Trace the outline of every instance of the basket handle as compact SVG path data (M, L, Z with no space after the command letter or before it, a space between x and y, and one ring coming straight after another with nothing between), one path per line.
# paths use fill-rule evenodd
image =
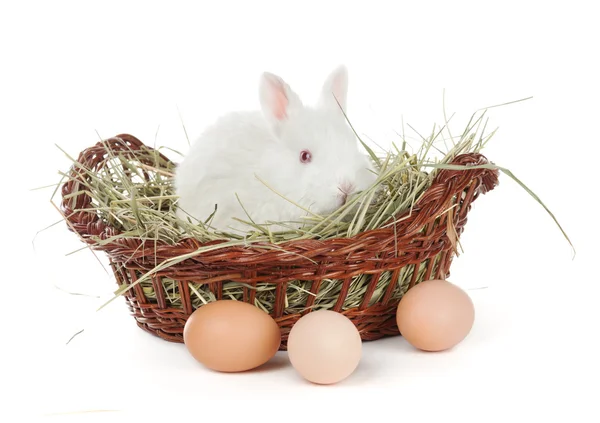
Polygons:
M97 172L105 166L110 153L121 153L128 157L133 157L137 151L143 148L152 149L130 134L120 134L108 139L100 141L93 146L81 151L76 162L72 166L69 173L69 180L63 184L61 191L62 200L60 206L62 213L68 221L69 230L76 231L81 237L84 242L91 243L88 239L92 236L98 236L103 239L120 233L117 229L106 225L97 214L90 210L84 210L90 207L92 200L89 194L82 189L87 176L86 172ZM156 152L163 160L170 161L162 153Z
M473 195L465 200L463 207L467 207L481 194L488 192L498 185L499 169L475 168L473 169L440 169L429 187L414 207L413 213L407 218L397 224L396 228L406 234L416 233L422 229L424 225L430 224L434 219L442 214L449 205L454 196L461 196L465 189L471 187ZM455 157L449 164L464 166L477 166L491 163L481 153L465 153Z
M461 183L456 184L461 187L465 182L468 185L471 180L476 179L480 193L484 194L497 186L499 181L499 169L478 168L476 169L461 170L449 169L440 169L433 183L440 183L447 185L449 180L454 179ZM465 153L455 157L455 159L449 164L469 167L470 166L478 166L490 164L487 158L480 153ZM465 185L462 189L467 188Z

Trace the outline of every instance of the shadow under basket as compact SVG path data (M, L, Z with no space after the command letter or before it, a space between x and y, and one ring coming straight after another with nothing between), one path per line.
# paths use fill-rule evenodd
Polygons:
M154 274L150 280L138 283L123 294L129 308L139 327L167 341L183 342L183 328L189 315L206 301L234 299L257 305L257 298L261 299L260 305L278 322L282 335L280 350L286 350L289 331L299 318L313 310L328 309L343 313L354 323L365 342L399 334L395 319L398 303L406 291L422 281L448 278L457 240L463 232L472 203L478 196L491 190L498 184L498 170L477 168L457 170L439 169L431 184L409 212L389 220L397 222L386 227L360 233L353 237L321 240L292 240L280 245L281 249L263 249L250 245L216 249L188 259ZM130 285L164 260L196 251L202 245L198 240L189 238L173 244L118 237L120 231L106 222L97 212L89 209L93 199L81 187L81 181L90 176L80 169L99 173L109 160L108 150L133 159L138 150L155 151L131 135L121 134L82 151L70 171L70 178L62 187L61 209L70 229L92 248L106 253L119 286ZM457 155L451 163L466 166L488 164L487 159L478 152ZM302 306L290 305L287 300L290 293L302 297ZM115 238L109 243L100 246L93 240ZM142 173L147 176L155 164L149 163ZM171 163L164 155L155 153L165 163Z

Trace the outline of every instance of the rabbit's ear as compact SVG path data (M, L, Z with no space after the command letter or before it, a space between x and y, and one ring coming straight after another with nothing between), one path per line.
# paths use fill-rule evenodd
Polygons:
M320 106L329 108L333 107L339 110L340 106L345 113L346 109L348 84L348 74L347 69L344 65L340 65L327 78L323 86L320 99Z
M278 123L286 119L293 110L301 107L302 103L296 93L294 93L286 82L278 76L268 72L264 72L260 81L259 94L262 110L267 120L272 123Z

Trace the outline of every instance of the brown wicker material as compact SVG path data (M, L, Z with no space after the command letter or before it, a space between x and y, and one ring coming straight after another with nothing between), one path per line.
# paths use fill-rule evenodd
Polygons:
M409 214L397 217L397 222L389 227L361 233L351 238L289 241L282 246L286 251L248 247L231 247L208 252L175 265L153 276L152 284L156 293L156 299L147 299L140 284L127 291L124 297L138 325L143 329L168 341L183 342L182 331L187 318L194 311L190 297L189 282L207 284L218 299L222 298L222 286L225 281L243 282L252 286L266 281L276 285L272 316L280 326L282 333L281 349L285 350L288 333L293 325L314 303L315 295L307 295L307 310L289 314L285 308L286 284L294 280L311 281L311 293L317 293L323 279L334 279L342 286L334 309L351 319L358 329L363 340L374 340L387 336L399 335L395 317L398 302L406 290L423 280L449 278L449 270L455 251L456 237L462 234L472 202L481 194L491 190L498 184L498 171L478 168L465 170L440 170L431 185ZM119 231L105 224L95 212L75 211L89 207L91 199L85 192L69 198L71 194L79 191L77 180L70 179L62 188L62 210L68 220L70 229L75 231L96 250L102 250L107 254L118 284L129 284L163 260L195 251L201 245L197 240L187 239L176 245L160 244L134 239L118 239L105 246L96 245L88 236L113 237ZM370 275L370 282L359 307L342 309L353 278L361 274ZM100 170L106 159L105 146L100 142L80 153L78 163L94 171ZM123 134L105 141L112 151L120 151L127 156L144 145L132 135ZM168 305L161 277L175 281L181 300L179 307ZM474 165L489 163L481 154L470 153L457 156L453 164ZM378 281L384 275L392 279L378 302L371 301ZM253 302L255 291L244 287L243 301ZM84 178L75 166L71 168L71 178ZM402 272L405 283L397 283ZM459 204L448 212L458 198Z

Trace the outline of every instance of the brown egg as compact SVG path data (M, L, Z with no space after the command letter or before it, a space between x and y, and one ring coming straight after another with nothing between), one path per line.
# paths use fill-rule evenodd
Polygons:
M316 384L333 384L344 380L354 372L360 362L362 351L362 342L359 332L350 319L340 313L327 310L321 310L309 313L300 318L291 329L288 340L288 354L291 364L298 373L307 380Z
M210 369L223 372L241 372L255 368L269 361L277 352L281 343L281 333L278 325L267 313L252 305L244 302L231 300L222 300L203 305L193 312L185 324L183 335L185 344L188 350L195 359Z
M453 347L459 343L469 334L474 322L474 306L468 294L456 285L444 280L431 280L419 283L405 293L398 306L396 315L398 327L403 337L413 346L424 351L442 351Z

